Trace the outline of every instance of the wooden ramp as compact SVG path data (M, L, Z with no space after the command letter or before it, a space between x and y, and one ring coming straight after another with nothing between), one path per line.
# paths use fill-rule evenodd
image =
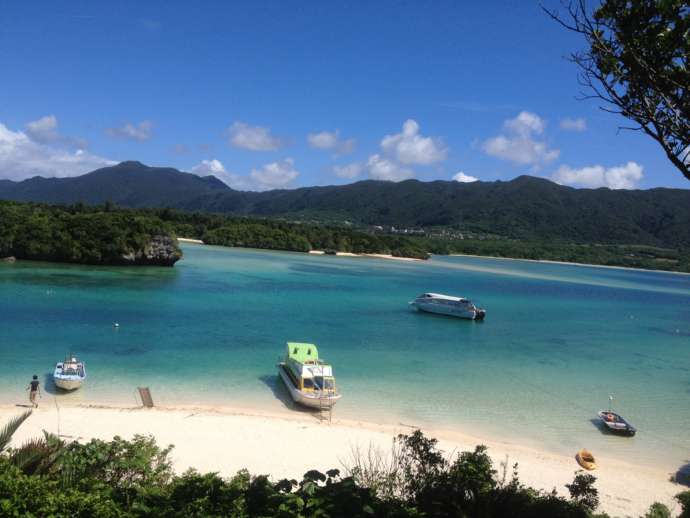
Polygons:
M143 406L147 408L153 408L154 404L151 393L150 389L147 387L138 387L139 395Z

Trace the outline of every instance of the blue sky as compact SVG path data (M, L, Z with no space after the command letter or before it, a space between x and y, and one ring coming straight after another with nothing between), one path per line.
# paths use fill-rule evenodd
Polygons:
M600 111L595 101L579 101L575 67L563 58L583 43L550 20L535 2L495 1L487 4L445 1L413 2L254 2L4 2L0 19L0 67L4 72L0 87L0 177L18 179L34 176L74 176L115 161L130 160L217 176L238 189L261 189L345 183L368 178L391 179L508 180L524 173L551 178L568 185L612 188L689 187L652 140L637 132L617 131L624 120Z

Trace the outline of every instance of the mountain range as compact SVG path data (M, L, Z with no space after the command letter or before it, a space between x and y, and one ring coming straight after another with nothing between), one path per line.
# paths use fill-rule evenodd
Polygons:
M109 201L124 207L167 207L185 210L260 217L277 217L334 223L348 221L357 225L378 225L410 228L449 227L522 239L555 239L581 243L635 244L676 248L690 246L690 190L661 188L641 190L577 189L556 184L546 179L524 176L508 181L462 183L451 181L424 182L409 180L398 183L368 180L337 186L322 186L259 192L234 190L213 176L200 177L171 168L149 167L139 162L129 161L72 178L50 178L36 177L18 182L0 179L0 199L65 204L77 203L100 204Z

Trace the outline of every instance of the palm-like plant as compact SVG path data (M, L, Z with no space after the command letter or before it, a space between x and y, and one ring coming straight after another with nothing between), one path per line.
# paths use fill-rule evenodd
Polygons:
M5 452L11 441L13 435L16 431L27 418L32 414L31 409L22 414L11 419L0 431L0 453Z
M46 474L55 470L64 451L65 442L55 435L44 431L44 437L30 439L18 448L12 449L9 453L9 461L23 471L26 475L33 475Z
M29 475L38 474L45 474L55 469L63 451L64 453L65 442L55 435L44 431L44 437L30 439L18 448L9 448L12 436L25 420L32 414L30 410L12 419L0 430L0 454L4 453L10 462Z

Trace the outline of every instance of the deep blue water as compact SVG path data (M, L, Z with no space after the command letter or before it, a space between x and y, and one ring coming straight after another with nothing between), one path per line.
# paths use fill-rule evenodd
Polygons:
M257 251L186 245L185 258L173 268L103 268L23 262L0 266L0 402L14 403L27 397L23 390L31 374L38 373L47 383L53 364L71 350L86 359L90 378L84 390L58 399L62 402L134 402L135 386L151 386L156 402L284 408L276 395L275 364L287 340L317 342L322 355L334 364L339 386L345 394L335 413L364 420L450 428L537 443L566 454L584 446L641 462L653 462L673 469L690 456L690 276L623 270L464 257L439 257L423 263ZM416 313L406 303L424 290L468 296L489 311L485 322L472 322ZM603 435L591 421L598 409L608 406L608 394L615 394L614 406L641 430L634 440Z

